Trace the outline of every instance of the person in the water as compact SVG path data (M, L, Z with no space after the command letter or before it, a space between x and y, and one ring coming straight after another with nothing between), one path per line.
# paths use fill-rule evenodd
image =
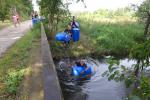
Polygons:
M83 73L89 69L89 68L85 62L84 60L80 60L75 62L76 66L84 67L84 69L80 74L80 75L85 74Z

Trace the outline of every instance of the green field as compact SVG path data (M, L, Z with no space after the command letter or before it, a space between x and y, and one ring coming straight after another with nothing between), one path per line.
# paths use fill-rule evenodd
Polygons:
M82 33L88 37L88 40L90 40L90 42L94 47L95 52L99 54L109 54L122 55L126 55L128 54L130 49L135 43L140 42L143 36L143 33L144 27L142 24L138 23L136 18L131 16L115 16L111 17L97 16L93 14L87 14L83 13L85 14L80 14L78 17L81 27L81 35Z

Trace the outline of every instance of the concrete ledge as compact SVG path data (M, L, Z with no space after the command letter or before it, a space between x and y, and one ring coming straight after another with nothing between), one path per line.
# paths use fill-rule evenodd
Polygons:
M63 100L63 98L60 86L58 79L57 74L54 63L52 57L50 50L50 46L49 46L45 32L43 25L42 23L41 26L41 46L42 58L43 70L44 70L43 72L44 76L43 74L44 78L44 100Z

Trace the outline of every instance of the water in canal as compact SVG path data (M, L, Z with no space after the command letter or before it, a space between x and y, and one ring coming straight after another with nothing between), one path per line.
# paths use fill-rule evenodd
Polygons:
M64 98L64 100L121 100L125 98L126 96L126 91L125 87L123 83L117 83L114 81L108 81L107 77L103 77L101 76L103 72L107 70L108 66L108 63L106 63L105 59L98 59L100 60L89 58L89 57L84 59L91 64L97 67L96 73L92 76L91 80L79 81L72 81L70 77L68 77L68 75L70 71L67 67L66 69L67 64L71 63L76 59L70 59L68 58L62 59L59 61L55 62L56 67L60 83ZM122 59L124 60L120 60L120 64L127 66L131 66L131 65L136 62L132 61L129 61L126 59Z

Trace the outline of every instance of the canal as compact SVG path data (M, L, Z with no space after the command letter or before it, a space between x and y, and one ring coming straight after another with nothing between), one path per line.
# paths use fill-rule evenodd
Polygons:
M107 70L109 65L106 61L106 58L99 59L95 59L88 57L84 58L84 60L88 63L93 64L91 65L96 66L96 73L92 76L90 80L78 81L73 81L69 76L70 70L67 65L77 60L79 58L72 59L66 58L56 61L55 62L56 67L60 83L63 94L65 100L121 100L125 98L126 98L126 89L124 84L123 83L123 82L108 81L108 78L106 77L102 77L102 74ZM120 65L123 65L129 67L136 62L132 61L128 61L128 59L120 59Z

